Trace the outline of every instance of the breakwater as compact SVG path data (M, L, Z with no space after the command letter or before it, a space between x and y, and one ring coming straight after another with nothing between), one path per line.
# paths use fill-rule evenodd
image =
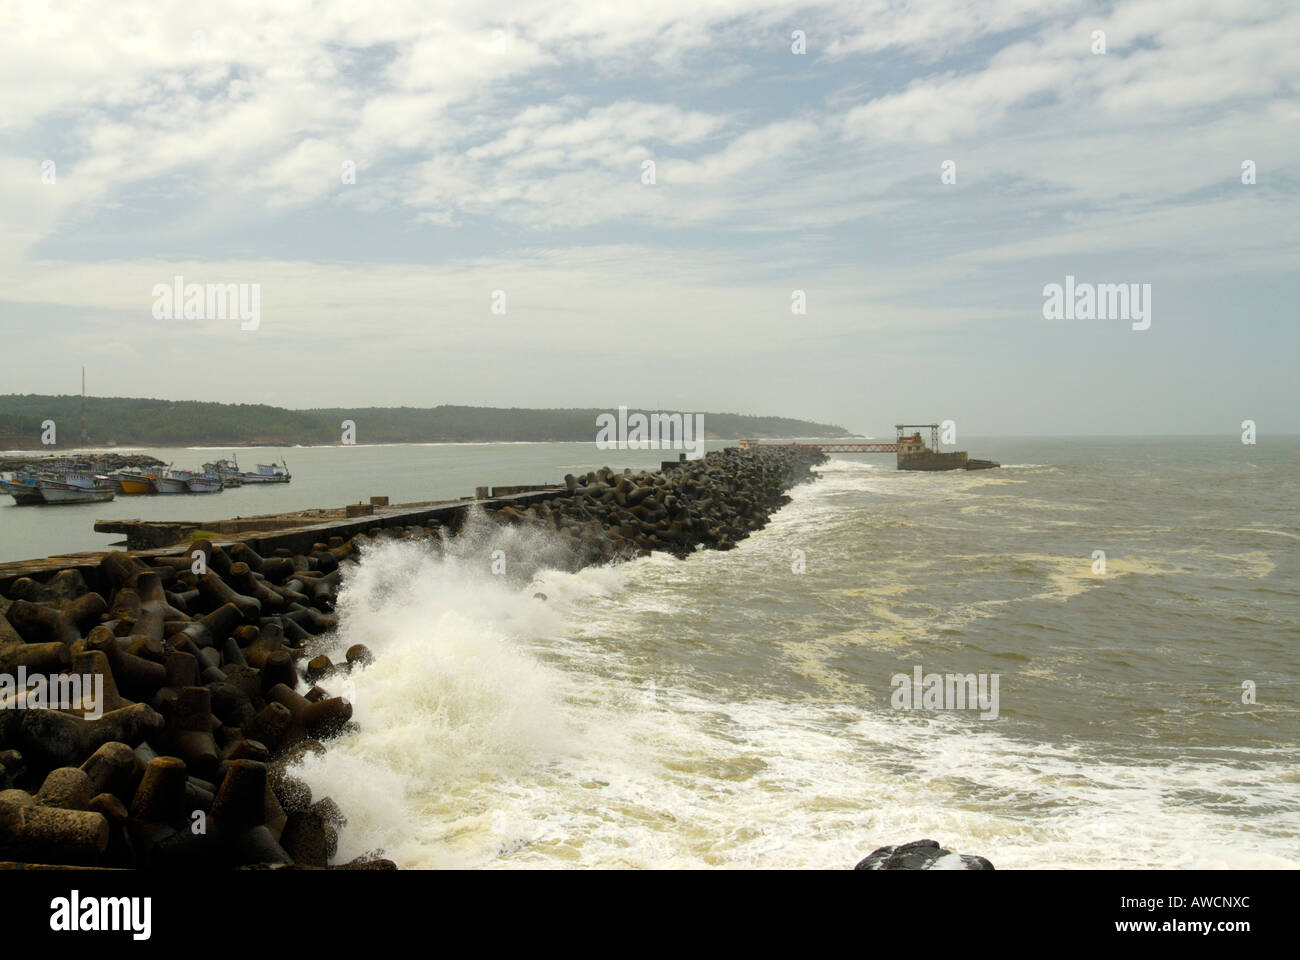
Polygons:
M320 653L338 624L332 610L348 563L363 558L367 544L386 538L429 540L433 546L459 534L472 510L483 510L498 524L537 529L557 544L556 564L574 569L664 550L683 557L700 548L728 549L763 524L825 455L795 450L740 451L730 447L697 461L665 463L661 472L617 473L607 468L565 478L564 487L524 491L496 498L340 521L234 541L197 541L183 549L87 556L75 564L45 564L0 579L0 675L38 677L36 686L0 690L0 859L30 863L133 867L234 867L265 863L324 868L333 857L345 812L292 775L293 763L351 725L352 705L327 691L330 681L371 661L370 651L355 644L337 664ZM52 702L57 678L86 678L75 701ZM387 860L362 858L343 867L392 867Z
M153 456L138 454L96 453L71 454L61 453L54 454L46 453L41 455L0 457L0 473L12 471L66 469L80 462L90 463L92 470L98 473L106 473L122 469L132 469L162 467L165 463Z

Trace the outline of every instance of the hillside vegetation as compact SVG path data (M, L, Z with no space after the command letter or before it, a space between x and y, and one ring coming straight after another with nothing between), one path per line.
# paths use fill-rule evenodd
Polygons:
M86 402L87 435L92 444L172 446L199 445L307 445L339 443L344 419L356 422L356 443L480 441L595 441L597 415L616 410L496 408L445 405L432 408L340 408L293 410L264 405L147 399L87 397ZM44 420L55 420L59 449L80 445L80 396L0 395L0 448L38 446ZM842 427L782 417L765 417L723 413L704 413L705 437L716 439L747 437L836 437L849 435ZM631 407L630 412L661 412L647 408Z

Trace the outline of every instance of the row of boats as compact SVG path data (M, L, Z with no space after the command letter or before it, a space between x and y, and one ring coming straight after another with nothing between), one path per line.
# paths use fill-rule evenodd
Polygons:
M90 462L76 462L62 469L48 469L37 472L21 471L0 479L0 494L12 495L17 505L79 503L112 501L117 496L218 493L227 488L253 484L288 483L292 479L286 464L258 464L255 472L242 472L234 460L225 459L204 464L202 471L175 469L170 465L164 468L135 470L123 469L104 474L97 473Z

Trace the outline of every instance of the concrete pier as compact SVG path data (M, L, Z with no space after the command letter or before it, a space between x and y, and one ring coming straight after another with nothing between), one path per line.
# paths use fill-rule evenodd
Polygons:
M269 555L282 548L295 553L309 552L313 544L337 536L347 539L375 528L419 526L433 519L445 525L457 523L457 516L476 504L488 509L509 505L524 507L564 490L563 484L491 488L491 497L384 506L372 503L387 497L372 497L371 513L349 517L346 508L213 521L162 522L131 520L96 521L94 528L97 532L118 533L128 537L128 550L141 557L178 556L187 553L189 536L197 529L227 536L211 540L218 546L228 546L238 541L246 542L259 554ZM79 570L93 589L106 550L0 563L0 594L22 576L42 581L60 570L71 568ZM323 519L311 515L327 514Z

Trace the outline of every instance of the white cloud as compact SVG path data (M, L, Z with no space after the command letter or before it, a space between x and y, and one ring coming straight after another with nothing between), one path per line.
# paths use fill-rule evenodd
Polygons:
M108 350L121 328L150 336L149 320L130 320L151 284L178 272L262 283L279 319L260 344L325 338L326 350L355 349L358 362L391 348L418 352L429 329L449 334L483 322L484 289L517 289L519 308L495 327L514 344L553 347L557 329L575 335L574 353L603 348L585 332L655 323L665 346L694 337L701 350L722 350L746 336L774 345L1008 314L1020 309L991 297L960 307L963 282L1047 257L1098 257L1142 250L1152 271L1194 262L1204 276L1284 269L1300 248L1284 198L1294 199L1300 83L1300 6L1253 0L1129 0L1105 6L1074 0L873 0L806 4L744 0L671 0L653 5L584 2L370 3L235 0L212 9L164 0L60 8L14 0L1 33L0 275L10 302L83 312L87 348ZM249 229L248 250L264 249L250 211L305 222L325 207L411 230L412 264L309 263L278 247L267 261L200 260L209 238ZM140 195L160 192L212 204L212 216L191 209L183 246L164 217L148 256L97 261L95 236L79 244L82 225L140 234ZM451 261L425 248L459 253L459 238L478 228L498 245L499 256ZM248 344L205 329L187 332L233 363ZM791 325L787 301L791 287L806 286L819 311ZM1258 161L1261 182L1249 195L1236 177L1243 159ZM790 30L807 31L808 56L790 54ZM939 163L956 160L958 185L940 185ZM57 161L57 185L40 183L40 160ZM1091 54L1091 30L1106 29L1109 53ZM342 161L357 163L358 184L340 183ZM642 161L657 163L657 184L641 184ZM564 234L575 247L538 250Z

